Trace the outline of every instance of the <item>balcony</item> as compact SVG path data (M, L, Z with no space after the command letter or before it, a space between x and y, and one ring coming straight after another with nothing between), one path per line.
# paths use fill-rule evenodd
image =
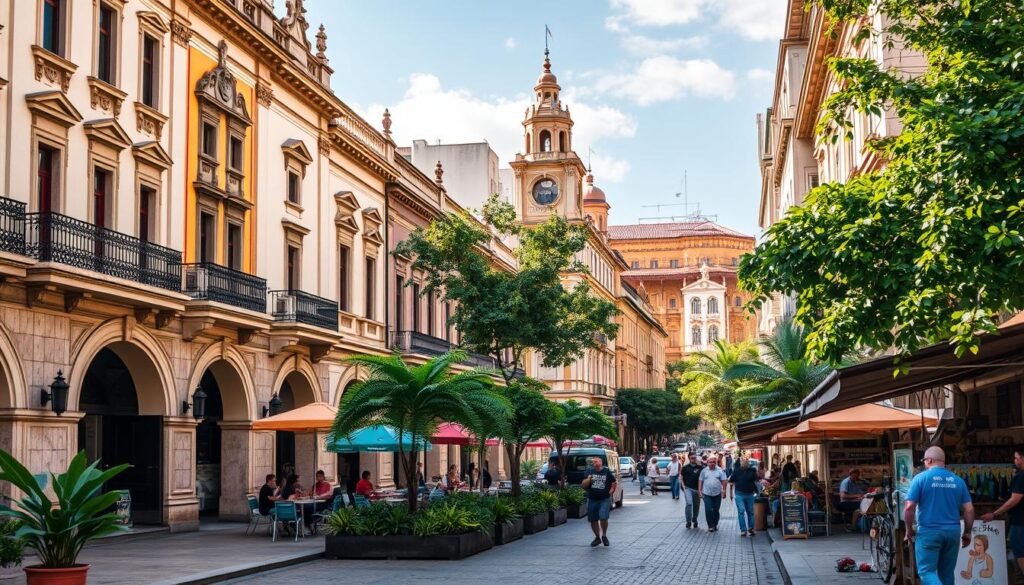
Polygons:
M400 350L404 354L416 354L430 356L437 356L457 348L452 343L446 340L415 331L401 331L390 334L389 347ZM469 352L467 359L461 364L476 368L497 369L497 364L493 357Z
M25 235L22 245L25 254L42 262L53 262L87 270L175 292L179 291L181 282L181 253L113 230L57 213L25 213L22 228ZM8 216L3 213L2 245L8 245L7 223Z
M267 293L266 280L214 263L206 262L203 263L184 264L184 292L196 300L205 300L217 302L259 313L265 313L267 308L266 297Z
M13 253L25 256L25 203L11 199L0 197L0 251Z
M282 290L269 291L271 312L276 322L299 323L319 327L333 331L338 331L338 306L337 302L316 296L302 291Z

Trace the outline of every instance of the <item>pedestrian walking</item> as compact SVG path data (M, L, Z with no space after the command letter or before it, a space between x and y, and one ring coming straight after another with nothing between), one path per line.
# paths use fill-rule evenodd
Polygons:
M793 462L793 455L786 455L786 462L782 467L782 489L784 492L792 490L792 482L797 476L797 469Z
M911 483L906 499L904 518L906 525L906 539L915 545L917 573L923 585L953 585L959 547L967 547L970 541L975 514L974 508L965 482L953 473L945 469L945 453L939 446L932 446L926 450L923 460L926 470L915 476ZM959 523L963 512L963 532ZM914 531L915 513L918 533Z
M985 522L990 522L996 517L1007 514L1008 516L1010 546L1020 573L1024 574L1024 501L1024 450L1024 446L1019 446L1014 449L1014 457L1013 461L1015 472L1010 487L1010 496L1008 500L993 512L983 515L981 519Z
M699 478L699 492L705 506L705 516L709 532L716 532L720 516L720 509L722 496L727 486L727 478L725 472L719 467L716 457L709 457L707 467L701 471Z
M658 464L656 458L652 457L648 463L648 482L651 492L651 494L656 496L658 494L656 481L658 473Z
M730 488L734 489L738 520L741 536L755 536L753 506L757 490L758 476L757 470L750 465L748 458L741 456L737 461L737 465L729 477Z
M605 467L600 457L594 457L581 486L587 490L588 506L588 519L595 537L590 546L595 547L601 544L607 547L610 543L607 537L608 521L611 505L611 495L614 491L616 480L615 474Z
M688 463L682 467L681 473L684 489L686 529L697 528L701 500L699 494L699 488L700 474L704 467L699 461L694 452L689 452L688 457Z
M640 495L643 495L645 489L647 484L647 476L648 466L645 455L641 455L636 467L636 473L640 483Z
M667 469L670 487L670 490L673 500L678 500L680 495L679 476L681 465L677 454L673 453Z

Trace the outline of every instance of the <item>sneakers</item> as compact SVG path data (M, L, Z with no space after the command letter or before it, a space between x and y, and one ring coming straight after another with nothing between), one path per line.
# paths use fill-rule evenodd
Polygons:
M606 537L608 536L603 536L601 539L601 541L605 547L611 546L608 538Z
M691 529L692 522L687 522L686 525L686 529Z
M754 537L755 535L755 530L751 529L747 531L747 533L750 537Z
M602 544L602 539L599 537L595 537L593 541L590 544L591 547L596 547Z

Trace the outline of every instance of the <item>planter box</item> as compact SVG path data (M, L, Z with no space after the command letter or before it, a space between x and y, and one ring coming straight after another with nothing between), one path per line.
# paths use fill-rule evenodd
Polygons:
M553 527L566 523L567 519L567 510L564 506L548 512L549 526Z
M522 518L517 518L508 524L496 524L494 530L494 535L493 540L495 545L502 545L522 538L524 533L524 523Z
M533 534L547 529L549 524L548 512L544 512L544 513L523 517L524 527L524 534Z
M585 518L587 515L587 507L586 503L582 503L577 505L568 505L566 509L568 518L578 519L581 518Z
M459 560L494 547L493 534L486 532L475 532L458 535L442 535L427 537L408 535L373 536L365 535L325 536L325 559L376 559L380 558L395 559L436 559Z

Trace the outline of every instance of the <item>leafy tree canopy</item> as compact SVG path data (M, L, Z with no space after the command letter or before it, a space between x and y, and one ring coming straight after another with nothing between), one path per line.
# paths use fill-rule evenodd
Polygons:
M462 346L470 351L495 357L508 383L528 349L539 351L545 366L564 366L575 360L588 348L598 348L595 332L614 338L619 327L611 320L618 312L614 303L597 297L584 281L569 290L562 284L562 273L585 273L588 269L575 258L587 242L587 227L553 214L543 223L525 228L518 224L513 206L492 196L483 209L483 221L499 235L517 240L518 271L510 272L495 266L483 251L492 243L492 232L469 214L449 214L414 232L396 248L395 254L411 256L414 268L427 274L423 293L435 291L442 299L453 303L452 323L462 332Z
M890 48L896 43L927 57L927 69L911 77L897 70L882 70L874 60L838 58L829 62L841 89L825 101L818 131L827 140L849 139L854 113L883 118L883 108L891 108L904 124L901 135L867 144L888 165L841 183L826 183L809 192L804 203L770 228L763 243L740 263L741 284L759 297L794 291L798 294L797 320L811 329L807 343L811 353L835 364L854 347L894 348L905 353L930 343L952 339L958 355L978 349L978 334L995 330L1000 312L1024 310L1024 162L1021 155L1024 148L1024 76L1023 72L1024 4L1013 0L818 0L836 26L853 22L878 10L889 28L883 33L863 28L858 42L868 42L871 35L883 34L882 42Z
M688 432L696 428L699 423L699 417L686 414L692 405L682 399L678 392L661 389L627 389L616 390L616 401L621 412L626 413L628 424L641 436L647 438L657 435L669 435Z
M734 439L738 423L752 418L752 408L737 397L737 392L745 383L741 380L727 378L727 372L737 364L755 362L758 357L756 348L749 343L731 344L723 340L715 341L713 350L698 352L689 358L686 369L679 376L681 386L679 391L683 398L692 404L687 413L716 424L726 436Z

